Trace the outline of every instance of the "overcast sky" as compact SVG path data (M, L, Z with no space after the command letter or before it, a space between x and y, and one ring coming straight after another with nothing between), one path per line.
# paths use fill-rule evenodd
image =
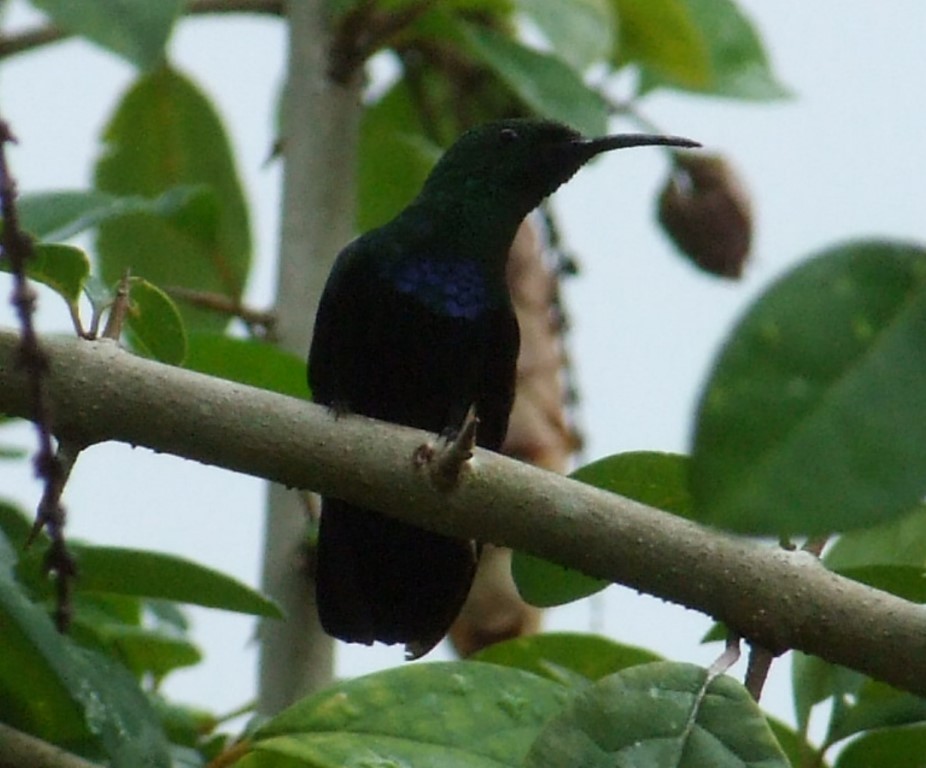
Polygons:
M926 241L926 204L922 191L926 157L926 60L922 40L926 25L926 2L910 0L879 4L834 0L767 2L740 0L763 35L780 78L794 91L796 99L768 104L750 104L666 94L649 98L643 110L662 130L695 138L732 159L753 195L758 225L752 261L742 282L726 283L702 276L677 257L653 224L653 200L667 168L659 151L638 150L609 156L582 172L556 195L565 238L582 263L581 275L570 282L566 295L574 331L569 341L577 369L588 460L627 450L687 451L694 403L715 351L746 303L791 265L836 242L877 235ZM256 585L261 535L262 482L117 444L88 449L79 461L66 492L71 534L98 542L177 552ZM171 42L171 59L216 98L231 135L251 203L259 265L248 287L247 301L262 307L272 298L280 168L263 166L273 139L273 105L284 58L283 25L269 19L243 18L184 21ZM78 40L8 60L0 68L0 107L22 143L10 154L22 191L87 187L101 126L134 73L125 63ZM602 631L624 642L646 645L673 659L709 664L719 647L696 644L710 622L703 616L613 587L606 596L548 614L547 627ZM254 695L255 661L251 620L214 611L195 610L196 636L207 654L206 664L170 677L168 693L215 710L231 710ZM0 464L0 493L34 509L40 490L25 462ZM401 661L401 650L353 648L341 652L338 672L352 676ZM776 665L764 704L792 723L786 665ZM43 292L40 319L45 330L70 328L61 301ZM6 430L0 440L32 446L29 430ZM10 326L12 314L3 306L0 321Z

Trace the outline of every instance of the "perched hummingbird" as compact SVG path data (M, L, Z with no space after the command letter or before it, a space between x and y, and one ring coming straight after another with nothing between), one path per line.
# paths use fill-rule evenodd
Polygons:
M416 199L392 221L355 239L339 254L320 300L308 362L308 377L314 400L340 413L354 413L447 435L459 429L471 404L478 415L477 445L497 451L505 436L514 393L519 332L506 281L507 256L518 226L527 214L593 157L608 150L645 145L699 146L690 140L660 135L613 135L589 140L567 126L547 120L515 119L484 124L463 134L439 160ZM430 532L367 509L327 496L323 500L317 551L317 601L322 626L332 636L351 642L404 643L410 659L425 654L442 639L467 597L478 559L475 543Z

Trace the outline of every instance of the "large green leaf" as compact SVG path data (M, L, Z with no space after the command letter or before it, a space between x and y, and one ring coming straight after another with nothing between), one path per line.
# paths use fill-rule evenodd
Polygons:
M124 548L73 544L72 549L80 570L77 588L82 592L96 592L164 599L260 616L281 618L279 608L271 601L244 584L222 573L182 558L162 553Z
M99 546L72 542L69 547L78 564L79 576L75 583L76 594L107 598L136 597L172 601L265 617L281 618L280 610L275 603L236 579L197 563L170 554L119 547ZM19 579L46 596L50 595L51 586L43 578L43 554L36 547L21 556L17 571ZM107 604L107 609L122 623L136 624L141 606L136 603L125 606L122 600ZM126 615L127 607L136 613Z
M905 728L894 728L865 734L848 745L835 762L835 768L870 768L883 766L893 768L923 768L926 751L926 723Z
M214 376L304 399L309 397L306 379L306 365L303 359L266 342L228 337L223 335L201 332L189 335L185 367Z
M926 328L926 249L897 242L860 242L833 248L790 272L759 299L734 331L716 363L700 402L692 460L691 489L702 520L743 532L771 534L814 534L863 527L910 512L926 492Z
M643 649L618 643L600 636L571 633L543 633L520 637L490 645L473 656L471 660L492 663L521 669L564 683L570 682L573 675L578 675L585 680L596 680L631 666L661 660L658 655Z
M806 733L813 709L816 705L829 700L836 709L847 701L855 697L867 678L863 675L847 668L832 664L818 657L795 651L792 657L792 667L791 672L795 710L798 724L801 730Z
M519 767L542 724L561 710L569 697L569 688L520 670L473 662L410 665L347 681L300 701L259 728L251 739L257 752L247 766L279 765L278 755L294 759L293 765L310 765L316 768L363 764L481 768ZM269 759L264 763L261 753L266 753Z
M105 221L134 213L146 213L158 216L175 216L198 195L208 194L208 189L201 186L182 186L168 191L154 198L148 198L137 195L119 196L96 190L63 190L24 194L19 201L20 222L22 227L40 241L53 242L66 240Z
M922 505L912 513L875 527L847 533L841 536L823 558L824 564L829 568L845 576L893 593L912 601L926 602L926 509Z
M584 466L572 473L572 478L658 508L685 516L692 516L692 505L688 489L688 458L680 455L654 452L631 452L605 458ZM532 604L544 607L559 605L589 596L605 588L608 582L522 552L515 552L512 562L512 574L522 597Z
M463 35L471 53L492 69L525 104L541 116L557 120L572 126L588 135L595 136L605 133L607 126L607 107L601 96L587 86L573 69L555 56L532 49L499 32L471 25L461 24Z
M48 244L33 245L33 256L27 263L26 273L29 278L45 284L61 295L68 304L75 307L89 273L90 265L87 255L80 249L74 246L63 244ZM0 257L0 270L9 272L11 267L8 259Z
M581 73L592 64L606 59L612 47L615 22L613 11L608 0L517 0L517 7L530 17L551 44L558 57Z
M91 757L108 756L114 768L144 765L156 768L168 766L167 744L155 713L131 676L125 670L106 658L80 648L56 631L44 610L26 599L19 587L8 575L0 573L0 634L4 651L0 655L0 719L27 732Z
M0 720L32 734L55 739L56 743L71 748L87 749L95 742L85 722L80 704L72 696L65 681L61 677L61 669L54 666L54 657L60 650L60 639L45 613L27 599L6 570L0 574L0 634L2 649L0 656ZM28 675L23 674L23 670L30 670Z
M684 0L688 18L698 31L700 37L706 47L709 63L709 80L698 85L703 61L696 56L692 39L687 38L690 48L684 52L692 61L691 76L679 75L678 69L666 67L644 68L643 87L648 88L663 85L732 98L755 100L769 100L790 96L789 92L775 77L760 37L747 17L733 0ZM622 0L619 6L648 4L649 0ZM677 8L673 8L669 17L678 22ZM651 35L667 34L665 30L651 29ZM656 59L661 66L668 60ZM672 28L680 28L677 22Z
M742 686L731 678L722 676L711 681L703 695L707 672L693 665L660 662L632 667L605 678L578 694L567 710L550 721L534 744L524 764L526 768L560 768L564 766L642 766L656 768L790 768L790 764L772 734L767 722L755 702Z
M170 218L140 212L101 223L97 240L103 278L110 283L116 282L126 270L166 289L173 286L218 293L236 300L240 298L250 261L250 238L247 207L234 165L230 146L220 119L207 97L178 72L163 67L139 79L122 98L104 133L106 151L97 163L95 180L97 189L119 196L154 197L181 185L204 185L211 193L195 195ZM182 307L183 318L191 329L221 330L229 321L226 317L193 307Z
M363 111L359 143L357 229L363 232L386 223L402 210L416 196L441 151L424 137L418 114L412 101L407 81L403 79L399 81L376 102Z
M78 0L29 0L33 5L47 13L57 25L66 30L82 36L127 59L142 68L150 68L162 60L165 47L175 21L183 10L184 0Z
M619 20L619 36L614 58L618 65L636 63L647 71L686 88L701 89L710 87L712 76L710 55L705 38L695 22L685 0L612 0Z
M798 732L792 727L773 717L766 715L770 728L778 743L793 767L806 766L812 755L817 762L812 763L815 768L829 768L829 764L821 756L817 756L819 749L810 742L805 735Z
M82 568L72 599L73 616L69 632L70 638L83 647L98 651L118 661L140 678L144 674L150 674L158 679L175 669L197 663L200 659L200 652L186 637L188 627L185 619L176 604L107 592L90 592L80 588L106 579L105 573L94 571L93 557L81 563L91 568L89 574ZM0 569L16 578L21 586L37 598L50 597L51 590L44 563L47 539L42 533L32 549L25 549L25 543L30 534L31 524L22 511L10 505L0 503ZM121 572L110 564L109 568L119 578ZM80 552L83 546L71 543L72 548Z
M864 731L882 728L926 723L926 698L896 689L886 684L867 679L854 696L843 701L840 706L834 708L827 737L827 742L835 742Z

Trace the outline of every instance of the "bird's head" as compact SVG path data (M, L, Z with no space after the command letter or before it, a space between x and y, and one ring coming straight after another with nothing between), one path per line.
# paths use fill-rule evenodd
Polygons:
M567 180L585 163L600 153L620 148L650 145L664 145L680 147L697 147L696 142L676 137L644 134L620 134L588 139L568 126L554 121L537 119L511 119L487 123L467 131L447 150L431 173L422 191L422 195L461 201L480 201L507 208L518 221Z

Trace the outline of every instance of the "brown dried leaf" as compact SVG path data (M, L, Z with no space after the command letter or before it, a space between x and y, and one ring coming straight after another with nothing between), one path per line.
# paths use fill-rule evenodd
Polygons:
M659 201L659 221L679 249L703 270L722 277L739 278L749 254L752 235L752 215L750 197L731 166L722 156L697 153L676 153L675 169L662 191Z

